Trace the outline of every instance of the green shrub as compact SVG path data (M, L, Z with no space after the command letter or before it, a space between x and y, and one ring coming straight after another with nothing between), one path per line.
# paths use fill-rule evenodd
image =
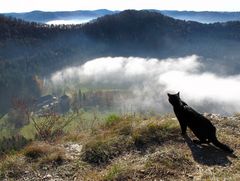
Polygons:
M1 157L2 153L6 153L5 154L12 151L16 151L20 150L28 144L31 140L28 140L24 137L20 135L15 135L17 136L13 136L9 138L2 137L4 138L0 139L0 155Z
M70 113L66 115L60 115L54 112L49 112L45 114L40 116L31 116L30 118L36 131L36 139L43 141L54 141L58 138L64 135L64 129L75 119L81 114L77 113Z
M121 120L121 119L118 115L114 114L109 115L106 119L106 124L107 126L111 126L115 124Z

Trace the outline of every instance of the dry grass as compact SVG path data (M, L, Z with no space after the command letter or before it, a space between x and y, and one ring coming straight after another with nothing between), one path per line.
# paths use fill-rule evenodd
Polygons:
M6 155L6 157L1 160L0 161L0 180L4 179L2 178L16 179L21 177L24 172L23 164L24 166L24 164L23 160L21 160L17 159L23 155L19 154L16 154L14 155Z
M45 142L33 142L33 143L25 148L24 153L25 156L31 160L29 161L36 161L40 163L41 164L55 164L59 165L63 163L63 162L67 160L64 152L62 148L51 145Z
M16 169L15 178L21 178L20 171L22 171L19 165L24 165L31 164L48 166L54 164L58 167L51 167L51 169L60 168L60 172L64 171L66 164L72 168L75 163L74 172L76 180L89 180L93 181L106 180L152 180L156 179L169 180L231 180L236 181L240 180L240 143L239 136L240 124L240 119L230 119L225 118L212 120L217 129L218 136L220 141L228 145L235 150L234 155L230 155L217 148L212 145L195 145L191 140L195 136L188 130L189 137L181 137L179 123L171 114L164 117L151 117L144 119L137 117L118 117L112 116L112 120L105 124L101 124L93 133L93 131L77 133L79 132L72 133L62 139L60 143L64 143L70 141L76 141L83 145L82 155L71 161L67 162L63 151L60 147L44 142L36 142L28 146L23 152L27 158L24 162L19 160L19 158L9 158L0 163L2 170L6 173L11 173L12 168ZM68 180L68 177L63 177L63 180ZM51 170L52 173L57 170Z
M140 149L145 149L152 145L160 144L169 139L173 139L171 138L174 137L178 134L178 131L174 125L170 120L169 122L163 121L148 121L150 122L134 130L133 135L134 142L137 148Z
M169 115L158 120L152 118L141 120L134 118L126 118L116 122L112 125L100 129L96 137L95 137L86 144L90 147L84 150L90 149L93 154L98 153L99 149L104 153L108 160L104 165L99 167L93 166L94 169L89 170L86 179L93 180L98 177L98 180L152 180L160 178L164 180L235 180L239 180L240 176L240 161L239 156L240 141L237 132L232 133L232 129L239 128L239 124L233 121L225 120L212 120L216 126L218 131L218 137L222 142L227 144L235 150L235 155L229 155L221 150L211 145L207 145L199 146L194 144L190 139L194 139L194 135L189 131L190 138L183 138L180 134L180 128L176 119L173 116ZM119 137L126 137L131 141L123 148L113 144L109 144L114 140L118 140L114 142L120 145ZM114 156L108 158L109 154ZM116 150L118 154L114 155ZM84 160L90 163L90 160ZM115 151L112 147L116 147ZM120 131L121 129L126 131Z
M119 137L114 137L106 139L101 138L94 140L90 142L85 146L85 150L82 156L82 158L83 160L92 164L103 164L107 163L112 159L118 156L124 152L125 151L129 150L133 144L131 139L129 139L125 137Z
M37 159L42 157L46 155L50 152L51 148L52 148L51 145L44 142L33 142L32 144L27 146L24 151L24 155L29 158L32 159Z
M84 152L82 156L82 159L87 162L93 164L105 164L114 158L126 152L133 150L143 150L147 149L152 146L158 145L162 143L167 140L172 139L172 137L176 137L176 133L177 131L176 126L172 121L167 122L162 120L143 121L132 117L124 117L116 119L118 121L111 121L111 124L108 122L106 126L101 127L97 135L92 137L85 146ZM133 126L137 124L139 126Z
M156 151L148 157L148 158L145 164L145 172L150 176L151 174L151 178L160 178L158 177L165 178L167 181L170 175L172 179L176 180L181 178L182 179L188 175L186 174L192 174L195 170L191 167L194 165L191 157L188 156L191 155L187 153L183 148L179 148L177 149L174 147L178 145L177 143L175 146L165 146L161 149Z

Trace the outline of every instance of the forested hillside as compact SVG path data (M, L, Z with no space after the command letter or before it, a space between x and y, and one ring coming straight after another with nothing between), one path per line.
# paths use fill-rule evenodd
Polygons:
M240 45L240 22L217 23L208 25L194 22L179 21L156 12L127 10L117 14L105 16L83 25L69 25L53 26L26 22L21 20L0 16L0 101L0 112L5 113L9 108L14 97L31 98L37 97L41 94L38 79L49 75L53 72L66 66L77 64L81 64L93 58L105 56L132 56L161 58L182 56L194 54L204 57L212 61L206 62L212 65L219 64L228 64L230 68L229 73L236 73L240 66L238 61L240 57L239 49Z

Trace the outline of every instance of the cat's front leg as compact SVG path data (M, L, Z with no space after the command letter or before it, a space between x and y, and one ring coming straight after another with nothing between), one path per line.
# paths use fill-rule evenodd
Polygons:
M182 133L181 131L182 136L183 135L186 135L187 126L186 123L182 122L184 121L179 121L180 123Z

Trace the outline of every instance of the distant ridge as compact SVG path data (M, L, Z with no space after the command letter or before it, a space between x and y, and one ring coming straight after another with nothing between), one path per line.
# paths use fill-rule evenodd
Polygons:
M23 13L5 13L4 15L22 19L26 21L42 23L47 23L50 21L62 20L66 20L79 19L79 20L84 19L92 20L102 16L113 14L120 12L121 11L113 11L105 9L100 9L96 10L88 10L66 11L47 12L41 11L35 11ZM217 12L211 11L213 12L207 11L198 12L194 11L186 11L164 10L156 10L152 9L148 11L159 12L167 16L169 16L175 18L175 19L195 21L203 23L228 22L226 21L240 21L240 12Z
M212 23L219 22L236 21L240 21L240 12L227 12L203 11L199 12L193 11L159 11L163 14L168 16L173 17L176 19L187 20L191 21L195 21L203 23Z
M39 11L35 11L23 13L6 13L3 15L10 16L16 18L25 20L26 21L42 23L48 23L49 21L60 20L82 19L88 18L89 19L94 19L98 17L110 14L113 14L117 12L118 11L112 11L105 9L100 9L96 10L92 10L94 11L89 10L85 10L69 11L61 11L51 12Z

